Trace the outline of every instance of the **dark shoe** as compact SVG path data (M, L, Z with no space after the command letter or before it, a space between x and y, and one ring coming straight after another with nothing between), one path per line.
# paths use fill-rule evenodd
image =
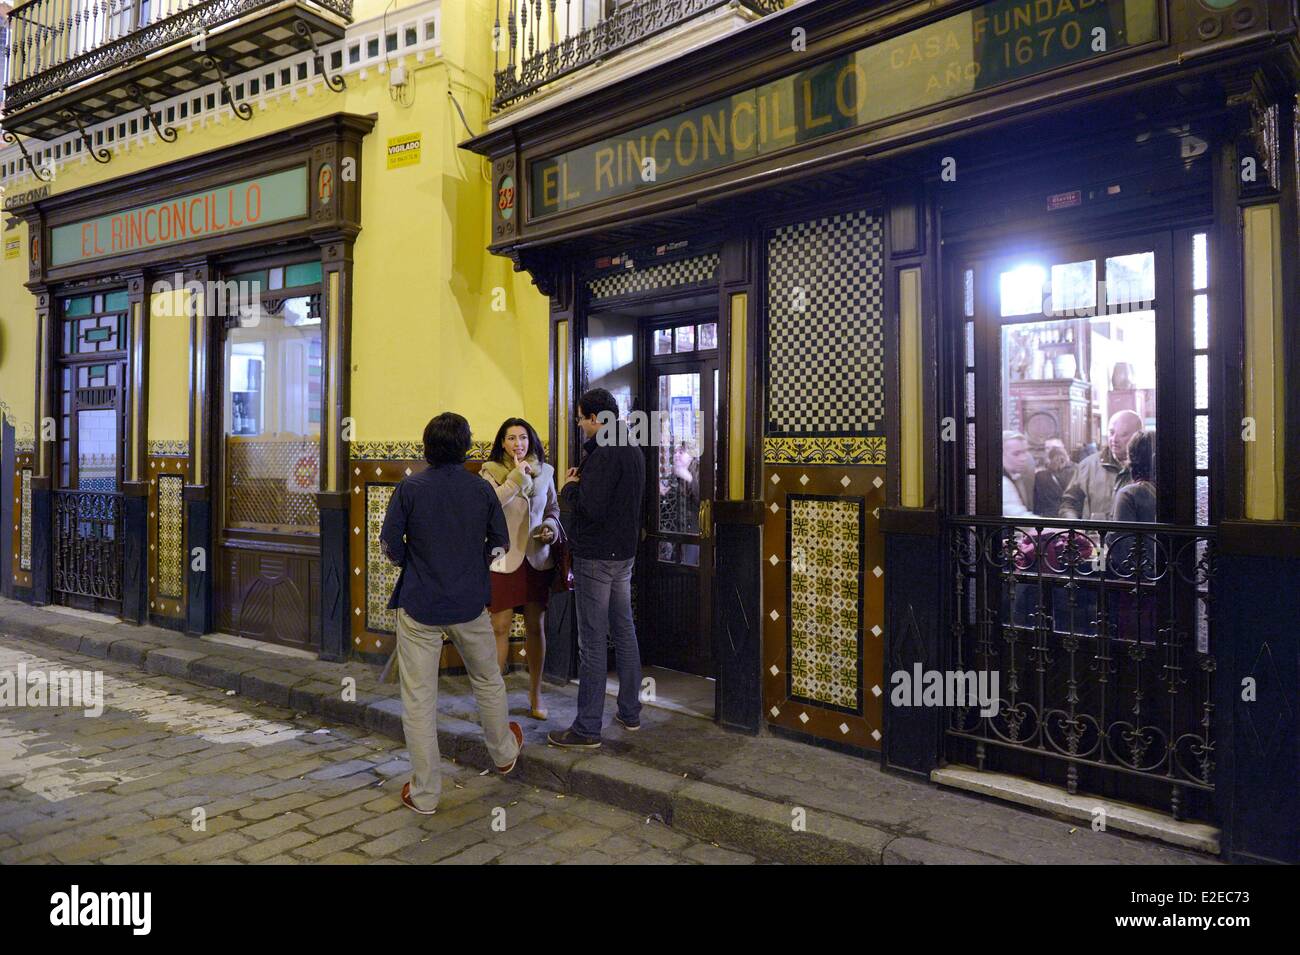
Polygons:
M627 730L633 732L638 731L641 727L639 720L633 722L625 721L621 716L615 715L615 720Z
M520 751L521 751L524 741L522 730L518 723L514 722L509 722L509 728L515 737ZM497 766L497 772L502 775L507 775L511 773L517 764L518 752L516 758L510 762L507 766Z
M571 729L566 729L562 731L550 731L547 738L550 745L567 749L595 749L601 747L601 740L580 735L576 733Z
M410 784L408 781L404 786L401 792L401 800L404 805L415 812L424 815L432 815L436 813L436 809L424 810L417 807L413 802L410 796Z

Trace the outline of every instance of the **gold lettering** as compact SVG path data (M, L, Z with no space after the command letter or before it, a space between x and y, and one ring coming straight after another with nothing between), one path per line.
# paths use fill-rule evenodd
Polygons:
M686 167L693 165L697 157L699 145L699 134L693 121L685 118L678 127L674 148L674 152L679 166ZM689 130L691 143L689 155L684 155L682 150L684 133Z
M813 114L812 85L810 80L805 79L803 84L804 100L804 124L809 131L831 122L831 116L827 114L818 116Z
M554 208L557 204L557 165L553 164L543 169L542 174L543 195L542 200L544 206Z
M595 187L597 192L602 191L602 177L608 181L608 188L612 190L614 186L612 167L615 157L614 152L609 146L597 150L595 157Z
M657 145L661 138L666 142L671 142L671 135L666 128L661 128L653 134L651 141L651 151L655 158L656 168L656 174L665 174L671 164L672 160L667 158L659 160Z
M568 173L569 168L566 162L562 168L562 179L561 177L564 198L567 203L581 198L581 193L576 190L570 190Z
M738 153L742 153L752 148L755 136L754 127L754 108L749 102L739 101L733 107L731 119L731 137L734 148ZM749 113L749 122L748 135L743 140L738 128L738 120L743 111Z
M778 140L782 140L794 137L797 131L795 126L791 125L786 127L782 127L781 120L781 103L783 98L779 90L772 98L773 114L773 122L772 122L774 137Z
M725 133L726 125L725 110L720 109L716 116L710 113L704 114L702 118L703 159L706 163L709 158L709 145L712 138L719 157L726 157L726 149Z
M862 106L866 84L866 78L865 74L857 62L853 61L846 65L840 72L836 81L836 104L838 112L845 118L854 118ZM845 93L845 78L851 78L853 90L852 103L847 99Z

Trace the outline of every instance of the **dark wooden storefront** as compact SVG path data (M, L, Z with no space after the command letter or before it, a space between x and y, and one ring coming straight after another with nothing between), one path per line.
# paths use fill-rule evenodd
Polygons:
M498 194L491 247L528 271L552 301L553 435L564 435L585 376L589 317L610 307L592 291L619 275L645 299L716 295L720 437L712 473L711 651L723 724L777 730L879 756L889 770L926 777L944 763L977 765L1215 823L1231 858L1296 861L1300 747L1291 714L1299 682L1289 618L1294 615L1300 514L1299 392L1292 386L1285 405L1284 506L1260 522L1238 426L1253 399L1243 379L1251 282L1260 276L1257 213L1274 216L1284 338L1273 368L1294 382L1297 362L1296 54L1290 5L1263 1L1056 5L952 3L902 22L898 5L827 1L784 11L674 63L492 131L466 145L491 157ZM1157 523L1136 525L1002 517L998 434L1013 420L1036 440L1078 433L1076 372L1015 388L1014 417L1001 418L1004 344L1034 331L1026 313L998 299L1003 274L1026 263L1105 270L1139 260L1151 264L1153 289L1143 302L1158 387L1127 387L1139 416L1159 421ZM870 366L832 394L854 406L850 424L820 407L787 419L781 331L793 309L805 351L820 359L833 303L853 298L834 278L846 263L879 271L864 278L879 309L879 385ZM957 708L890 705L889 676L913 669L1000 669L1004 715L992 721ZM1088 323L1116 324L1104 296L1037 340L1082 362ZM812 239L819 261L804 279L788 279L789 231ZM875 334L870 305L854 303L844 350ZM716 269L684 290L663 277L716 253ZM818 588L834 593L850 634L819 624ZM836 545L809 567L798 545L805 526ZM984 37L978 53L946 50L948 37ZM1244 707L1237 690L1247 678L1269 691ZM875 90L886 102L856 110L840 102ZM812 293L807 313L783 300L794 286ZM854 94L855 63L877 68ZM1111 565L1092 559L1101 548L1129 556ZM806 50L790 48L793 28L805 31ZM820 389L828 380L816 367L804 373ZM644 312L648 333L665 312Z
M349 653L347 453L340 424L347 413L351 248L360 228L360 142L374 118L339 113L279 133L18 207L31 235L28 287L35 297L38 334L37 416L53 420L53 433L38 442L32 486L32 595L35 603L62 602L199 634L215 629L307 648L334 660ZM187 440L148 441L148 370L152 361L188 368ZM302 375L295 400L273 402L261 388L282 346ZM149 354L150 323L180 321L188 328L188 349L178 354ZM206 213L218 194L231 211L241 196L260 221ZM163 236L163 215L187 215L187 229ZM261 325L261 340L237 345L242 329ZM137 237L122 223L134 216L145 224ZM155 295L177 295L156 315Z

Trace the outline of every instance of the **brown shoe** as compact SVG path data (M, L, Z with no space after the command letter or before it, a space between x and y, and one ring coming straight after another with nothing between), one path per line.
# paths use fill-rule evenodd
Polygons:
M509 723L509 728L515 737L520 751L524 743L524 738L522 730L518 723L513 721ZM509 775L514 769L517 763L518 753L515 759L510 762L507 766L497 766L497 772L502 775Z
M424 815L432 815L436 813L436 809L426 810L421 809L416 806L410 796L410 784L408 781L404 786L401 792L401 800L404 805L415 812Z

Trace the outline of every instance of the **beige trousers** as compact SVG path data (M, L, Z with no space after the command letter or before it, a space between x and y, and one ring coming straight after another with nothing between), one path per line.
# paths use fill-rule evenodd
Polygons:
M509 729L506 688L498 666L495 638L487 610L473 620L462 624L429 626L419 623L399 608L397 612L397 647L401 694L403 727L411 764L410 796L415 805L422 810L436 809L441 791L439 743L437 733L437 705L439 670L444 637L453 643L464 662L477 705L488 752L497 766L507 766L518 756L518 744Z

